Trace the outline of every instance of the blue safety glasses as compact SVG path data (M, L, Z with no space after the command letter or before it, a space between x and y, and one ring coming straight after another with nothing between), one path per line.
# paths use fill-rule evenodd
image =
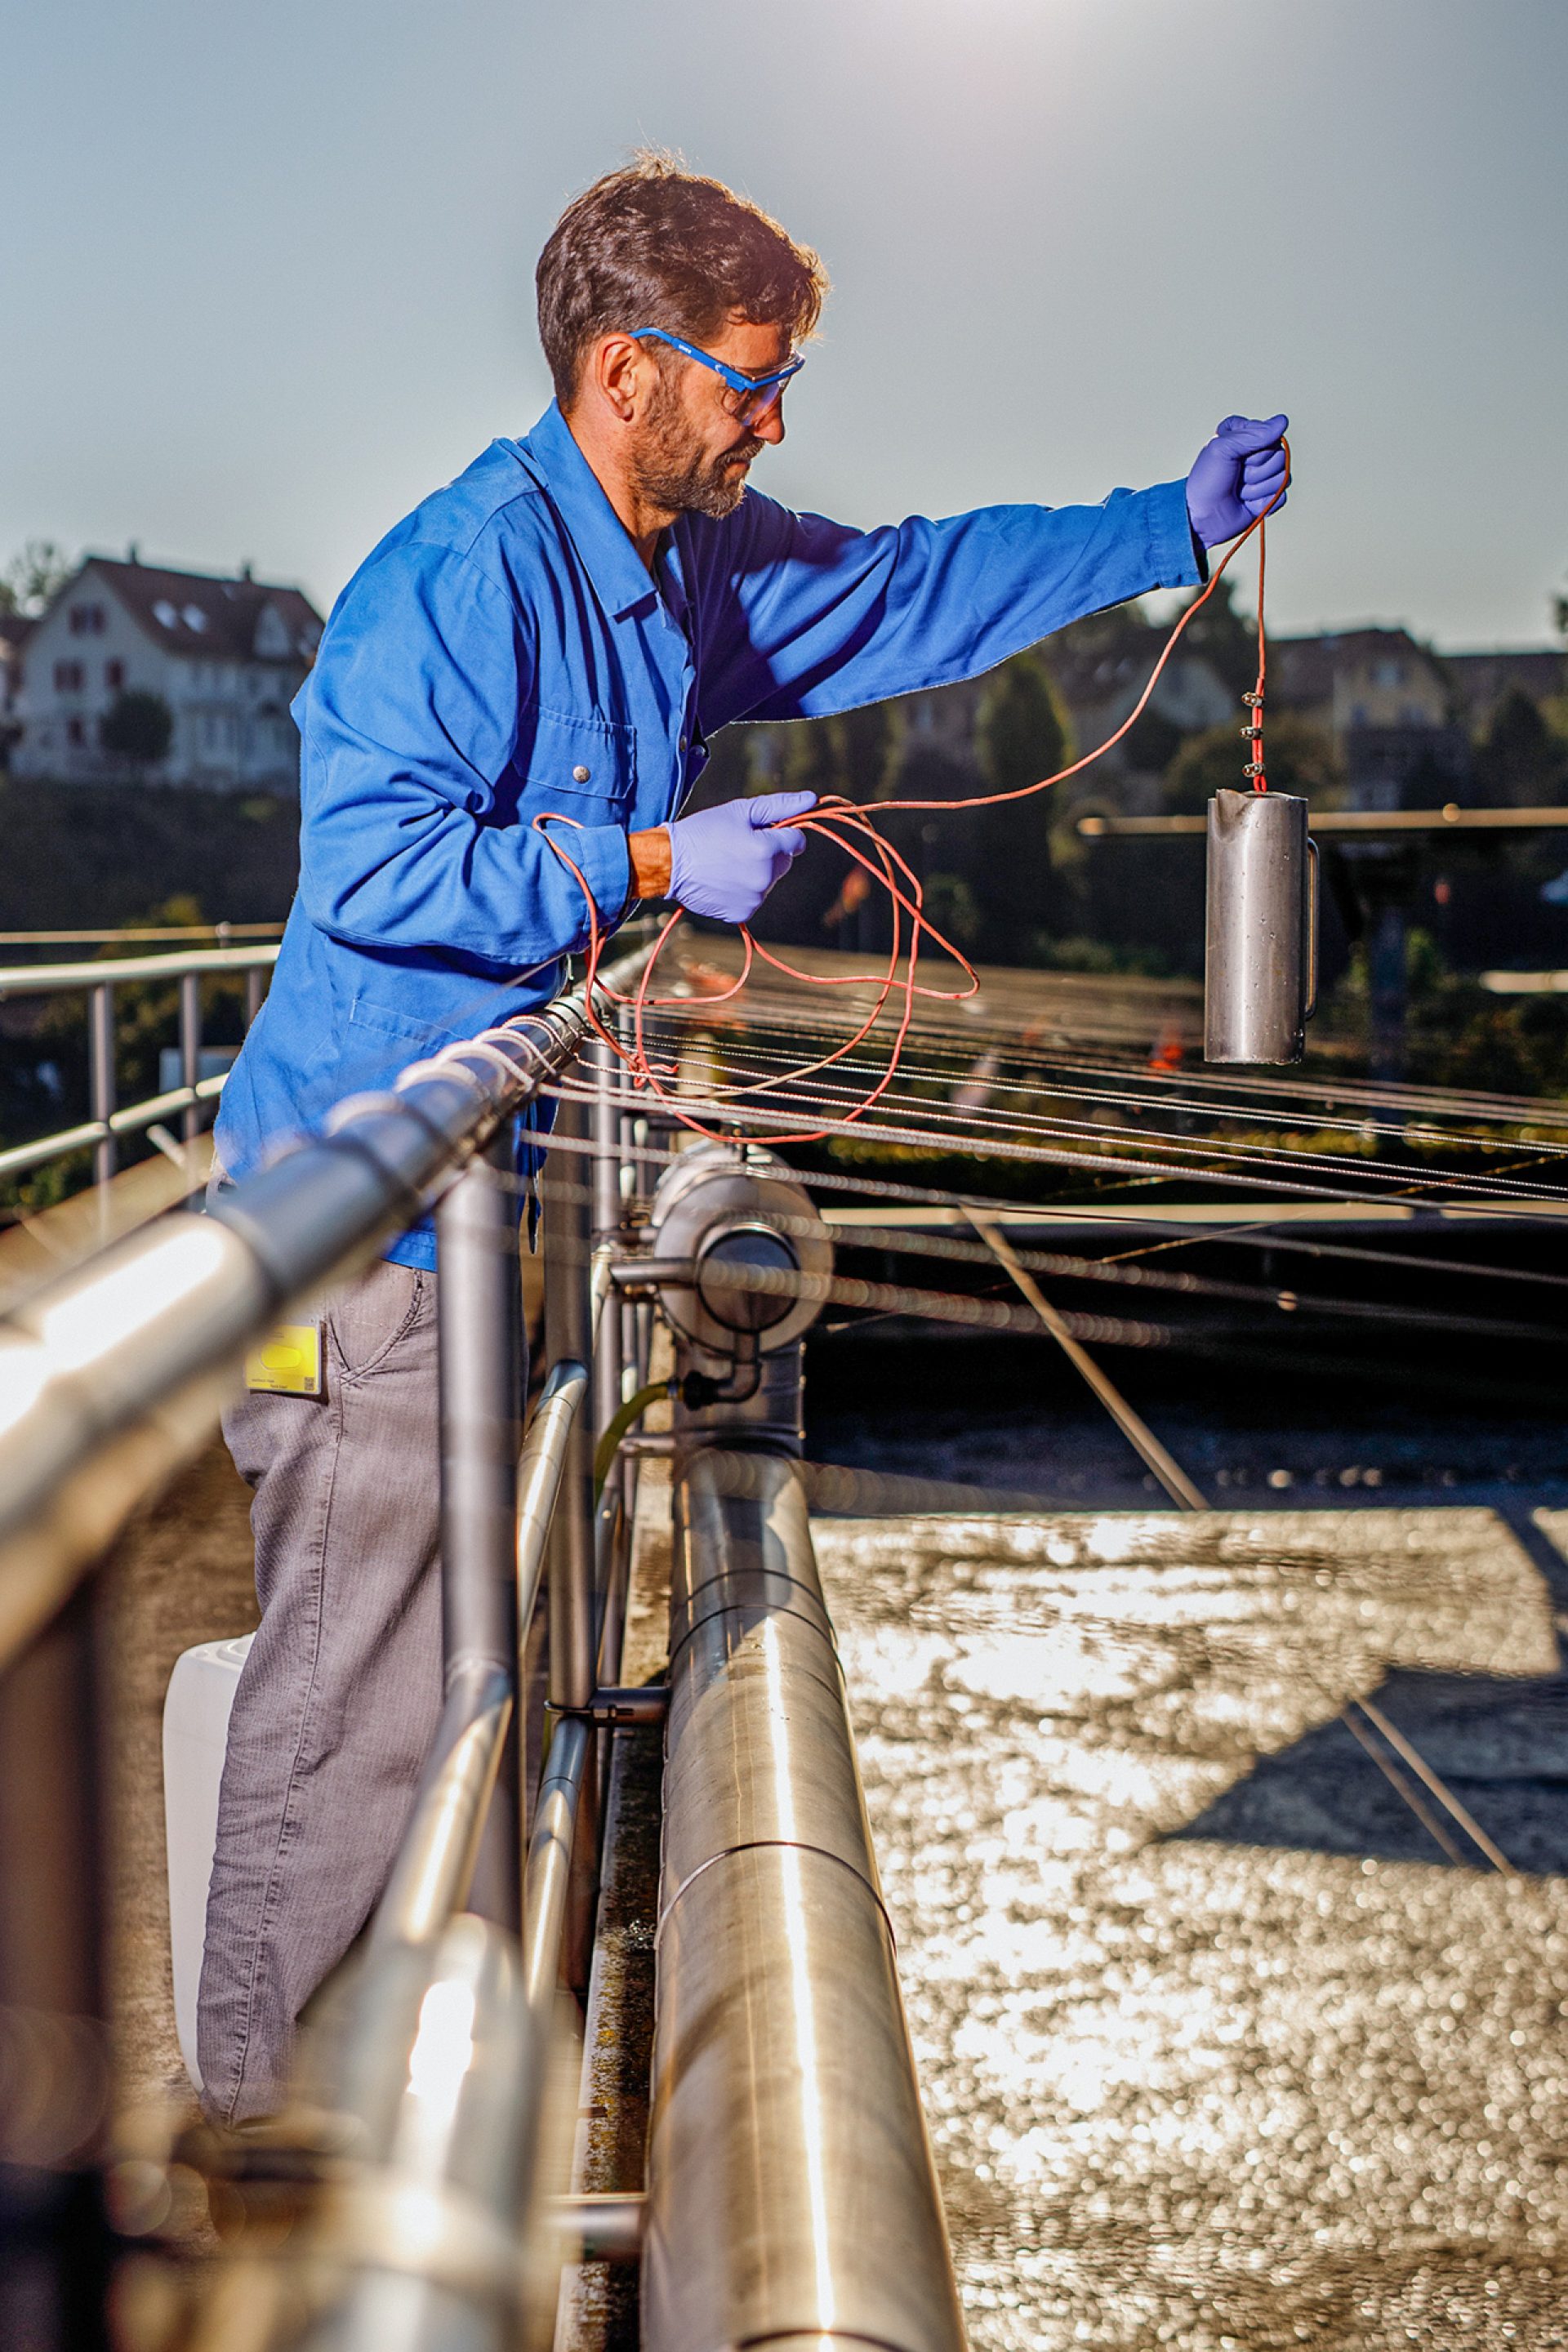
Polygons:
M720 376L727 389L723 405L737 421L749 429L777 403L786 384L805 363L802 358L794 358L782 368L761 377L749 377L673 332L652 327L630 331L636 340L650 339L663 341L683 355Z

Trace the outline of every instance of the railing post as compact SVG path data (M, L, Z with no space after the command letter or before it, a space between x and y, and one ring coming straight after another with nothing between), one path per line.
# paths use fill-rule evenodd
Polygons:
M574 1423L552 1538L549 1559L549 1701L555 1710L581 1710L590 1704L595 1687L595 1629L593 1468L594 1431L591 1415L583 1412ZM546 1181L545 1325L548 1359L552 1362L567 1358L591 1364L593 1356L589 1292L590 1217L584 1155L565 1150L553 1159ZM556 1127L562 1135L586 1139L585 1106L576 1100L562 1100Z
M94 985L89 997L89 1116L105 1129L95 1146L94 1181L99 1186L106 1185L116 1172L117 1141L108 1124L116 1108L114 992L110 982Z
M183 974L180 984L179 1039L183 1086L193 1094L199 1078L202 1025L200 978L195 971ZM195 1141L199 1132L199 1106L195 1099L186 1104L183 1116L183 1135L187 1145Z
M490 1684L499 1676L515 1689L517 1473L524 1370L516 1227L510 1190L501 1180L501 1160L510 1167L510 1129L504 1122L500 1140L473 1160L442 1198L437 1212L443 1652L446 1691L466 1677ZM481 1851L481 1908L508 1927L518 1923L518 1791L509 1788L507 1802L492 1804Z
M245 1025L247 1032L256 1020L262 1003L263 966L252 965L246 971L246 1001Z
M550 1549L548 1698L556 1718L541 1784L540 1803L561 1770L576 1788L569 1822L563 1817L559 1833L571 1838L561 1964L565 1979L584 1990L596 1859L596 1744L590 1727L562 1724L559 1717L588 1707L597 1684L598 1616L593 1468L595 1416L584 1410L574 1424ZM593 1212L598 1205L597 1163L566 1151L554 1160L552 1197L547 1194L545 1264L545 1322L551 1360L572 1357L590 1364L595 1403L602 1398L600 1362L593 1346L590 1275ZM564 1098L559 1107L558 1128L584 1140L596 1132L598 1106ZM569 1771L555 1743L564 1735L570 1756Z

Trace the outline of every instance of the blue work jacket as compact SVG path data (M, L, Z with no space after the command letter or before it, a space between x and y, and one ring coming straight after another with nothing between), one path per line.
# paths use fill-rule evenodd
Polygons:
M554 404L524 439L500 439L384 538L340 595L294 711L301 735L301 877L269 992L225 1087L216 1137L227 1172L241 1176L353 1092L386 1086L410 1062L549 998L588 931L581 889L531 824L543 811L574 818L581 830L556 830L586 877L606 929L631 911L627 835L671 819L706 761L708 740L731 721L805 719L976 676L1073 619L1151 590L1199 579L1182 480L1089 507L1010 506L861 531L785 509L750 488L730 518L681 517L649 573ZM426 1223L388 1252L403 1264L433 1266L434 1237Z

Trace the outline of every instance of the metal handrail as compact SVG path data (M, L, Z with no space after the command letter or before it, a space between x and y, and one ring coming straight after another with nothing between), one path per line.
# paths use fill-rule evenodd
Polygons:
M1312 831L1321 835L1372 836L1417 833L1479 832L1528 832L1568 829L1568 806L1500 809L1468 807L1449 802L1436 809L1361 810L1312 810ZM1207 821L1204 814L1090 815L1079 817L1076 829L1085 838L1195 836L1205 833Z
M227 1073L203 1079L198 1076L202 1041L200 984L203 977L242 972L247 978L246 1027L259 1010L261 975L278 962L279 945L187 950L146 957L0 968L0 999L88 992L89 1120L0 1151L0 1178L23 1174L89 1148L95 1154L94 1182L105 1185L116 1171L118 1137L149 1129L163 1118L182 1113L187 1143L197 1133L203 1107L221 1094ZM113 993L120 985L179 981L179 1045L184 1084L132 1106L118 1108Z
M226 1194L207 1218L163 1217L0 1321L0 1667L62 1603L88 1561L102 1551L137 1504L206 1438L247 1348L294 1305L347 1279L414 1220L493 1130L574 1058L591 1027L581 985L548 1004L405 1070L394 1089L342 1103L324 1133L302 1142ZM633 982L650 950L641 948L605 975L615 988Z
M286 929L282 920L240 924L222 920L211 924L123 926L103 929L79 929L29 930L0 930L0 946L41 947L66 944L110 946L121 943L178 939L214 939L220 947L244 939L273 939Z
M19 1174L101 1142L108 1138L143 1130L175 1113L217 1099L226 1082L227 1073L222 1073L187 1087L182 1087L114 1111L107 1119L92 1119L24 1144L0 1150L0 1177Z
M118 985L268 968L277 962L281 945L275 942L248 948L226 947L170 951L151 956L37 965L0 967L0 999L89 990L104 984Z

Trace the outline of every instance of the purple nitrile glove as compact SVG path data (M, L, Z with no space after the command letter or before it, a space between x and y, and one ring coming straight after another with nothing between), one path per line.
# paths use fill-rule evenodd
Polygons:
M1281 442L1289 420L1282 413L1263 421L1231 415L1221 422L1215 436L1201 450L1186 480L1186 504L1192 529L1205 549L1237 537L1270 504L1286 481L1287 463Z
M747 922L805 844L805 835L797 829L768 830L774 821L801 815L816 804L816 795L810 792L789 792L727 802L670 823L671 877L668 896L692 913L736 924Z

